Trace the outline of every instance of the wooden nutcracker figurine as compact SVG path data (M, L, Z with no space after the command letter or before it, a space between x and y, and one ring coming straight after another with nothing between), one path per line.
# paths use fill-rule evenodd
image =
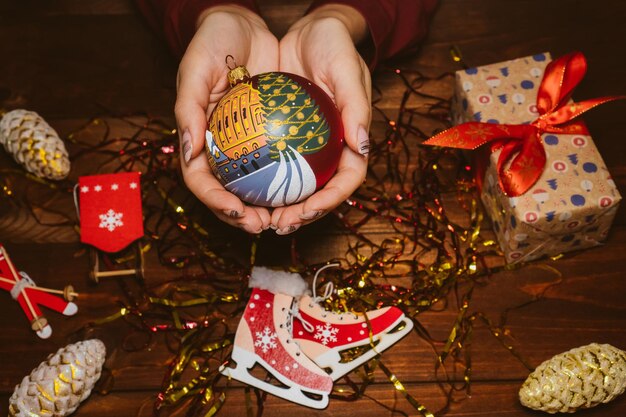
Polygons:
M8 291L15 300L19 303L31 323L32 328L40 338L45 339L49 337L52 333L52 329L38 306L44 306L68 316L76 314L77 310L77 305L71 301L79 294L74 292L72 287L68 286L63 290L56 290L36 286L34 282L25 272L17 270L11 261L7 252L4 247L0 244L0 288ZM59 294L64 296L62 297L52 294Z

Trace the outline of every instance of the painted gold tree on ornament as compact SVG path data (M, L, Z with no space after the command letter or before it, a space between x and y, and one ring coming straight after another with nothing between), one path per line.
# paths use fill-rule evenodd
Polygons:
M303 155L314 153L324 147L328 141L330 134L330 130L327 122L319 107L310 96L304 87L284 74L276 73L267 73L259 76L259 88L261 101L266 113L266 135L269 140L270 148L270 157L275 160L279 159L279 153L286 150L289 146Z

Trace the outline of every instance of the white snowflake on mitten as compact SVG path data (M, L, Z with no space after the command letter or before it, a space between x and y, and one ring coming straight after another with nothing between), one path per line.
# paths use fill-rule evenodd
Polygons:
M270 328L267 325L262 332L256 332L256 340L254 344L256 347L260 347L262 349L263 353L267 353L268 349L273 349L277 347L277 344L275 340L277 337L276 333L272 333Z
M100 221L99 228L105 228L112 232L118 227L125 225L122 221L123 213L118 213L111 209L110 209L105 213L99 215Z
M330 323L325 323L325 326L317 325L316 328L316 333L313 338L320 340L323 345L327 345L330 342L336 342L337 338L336 336L339 330L338 328L332 327Z

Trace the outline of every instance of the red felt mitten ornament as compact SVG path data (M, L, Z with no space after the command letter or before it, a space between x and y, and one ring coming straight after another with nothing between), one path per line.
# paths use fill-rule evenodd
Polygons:
M209 119L209 128L206 133L206 150L213 172L226 188L244 201L259 206L277 207L296 203L305 199L326 183L336 171L343 147L343 129L340 114L330 97L319 87L303 77L283 72L269 72L251 76L243 66L235 66L228 74L231 90L218 102Z

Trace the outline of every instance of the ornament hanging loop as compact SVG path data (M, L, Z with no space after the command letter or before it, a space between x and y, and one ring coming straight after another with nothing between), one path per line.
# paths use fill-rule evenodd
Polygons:
M227 76L230 86L233 87L239 83L248 81L250 77L249 73L245 66L237 65L236 61L232 55L227 55L225 59L226 66L229 70Z

